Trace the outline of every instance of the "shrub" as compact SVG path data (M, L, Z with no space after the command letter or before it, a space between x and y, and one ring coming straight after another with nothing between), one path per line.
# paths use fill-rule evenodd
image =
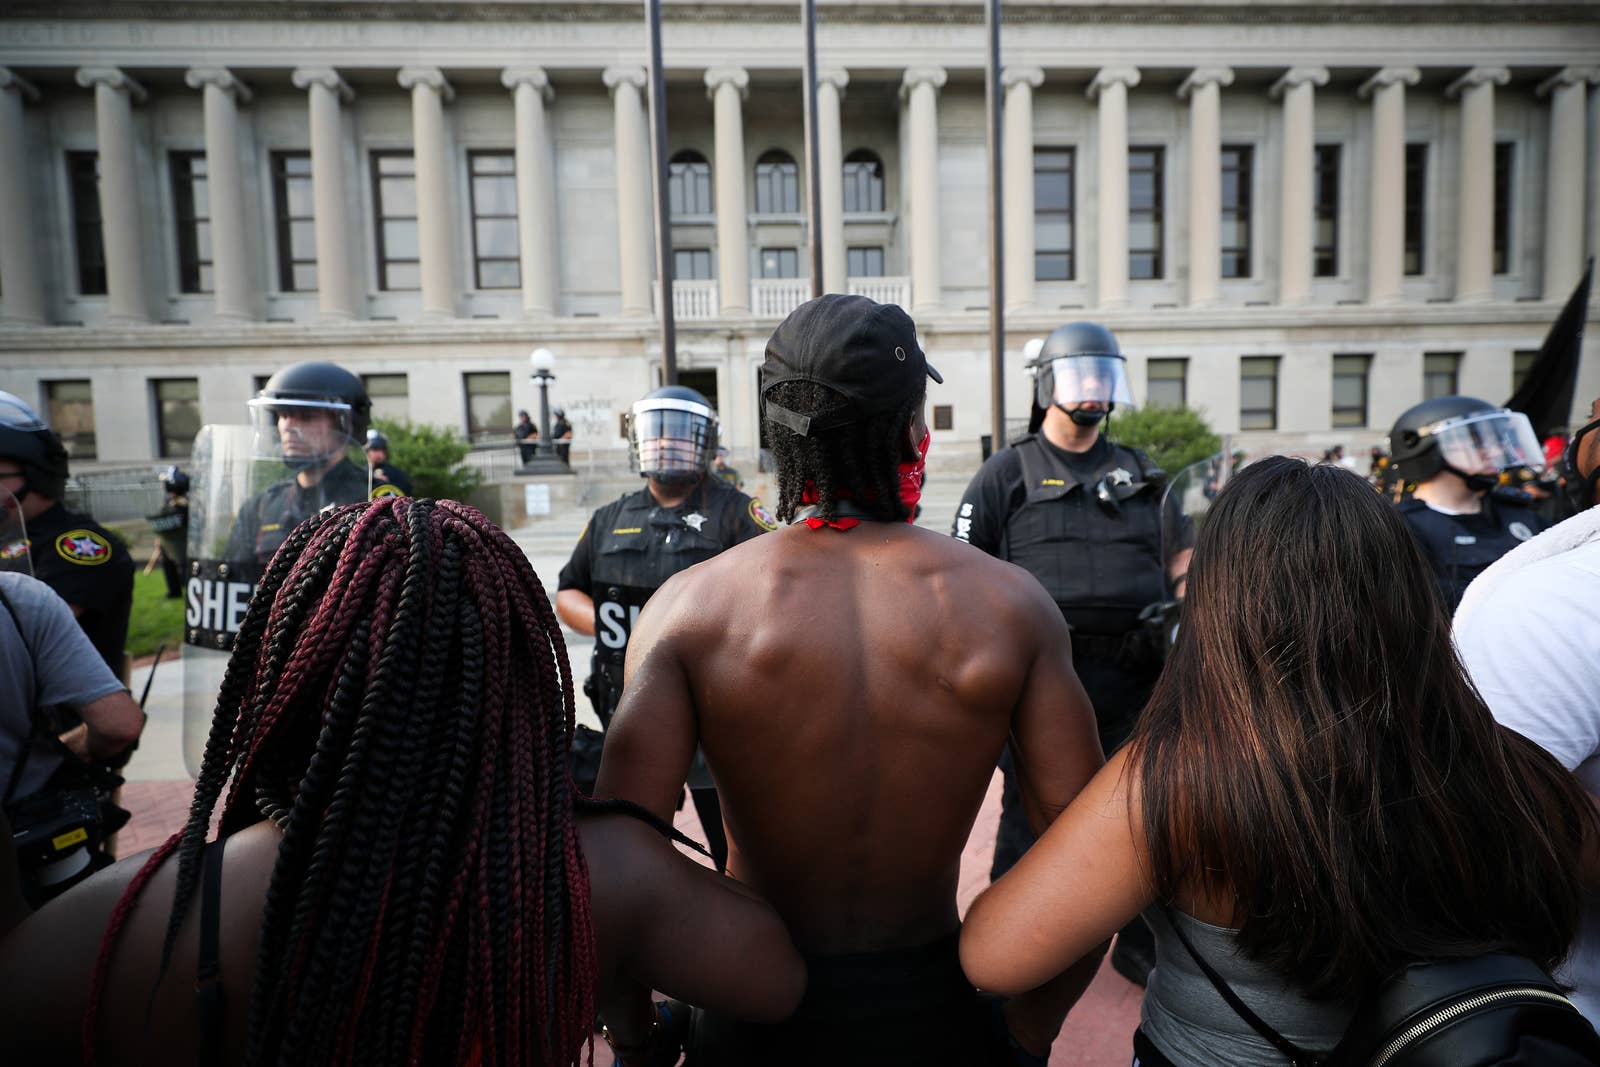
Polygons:
M1186 407L1151 407L1113 413L1108 434L1118 443L1143 450L1172 478L1187 466L1217 453L1221 447L1221 439L1210 427L1201 413Z
M414 424L408 420L392 421L379 418L372 423L388 440L388 460L411 477L417 496L465 501L482 480L481 472L463 462L470 450L470 444L458 434L447 429L426 424Z

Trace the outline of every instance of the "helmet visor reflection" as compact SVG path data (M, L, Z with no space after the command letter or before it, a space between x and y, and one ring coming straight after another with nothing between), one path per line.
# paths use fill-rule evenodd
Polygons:
M324 462L336 454L344 452L354 440L354 417L350 405L342 400L302 398L258 397L248 401L254 435L254 453L257 459L281 459L292 466Z
M1086 403L1114 404L1120 407L1134 406L1126 371L1126 361L1121 356L1083 355L1055 358L1042 368L1037 380L1037 399L1040 407Z
M1424 434L1434 436L1441 456L1448 465L1467 474L1488 473L1523 467L1539 471L1546 466L1542 449L1526 415L1506 409L1443 421L1423 430Z
M700 472L706 469L714 446L713 422L709 414L694 410L654 407L642 410L636 405L632 419L632 434L639 470L646 475Z

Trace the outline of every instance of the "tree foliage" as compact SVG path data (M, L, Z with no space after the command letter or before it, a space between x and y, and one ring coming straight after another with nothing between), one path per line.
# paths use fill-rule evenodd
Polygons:
M460 435L445 428L402 420L376 419L372 424L388 439L388 459L411 477L417 496L465 501L482 480L481 471L464 463L471 445Z
M1201 412L1185 407L1148 407L1125 412L1120 410L1112 416L1109 433L1116 442L1145 451L1169 476L1174 476L1185 467L1218 452L1221 447L1221 438L1211 428Z

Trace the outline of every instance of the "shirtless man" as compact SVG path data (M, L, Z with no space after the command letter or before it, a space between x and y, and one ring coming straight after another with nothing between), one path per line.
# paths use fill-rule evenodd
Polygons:
M794 524L676 575L652 597L634 630L627 657L625 692L607 741L596 793L629 798L670 818L698 742L720 788L730 847L727 873L772 902L808 963L809 991L794 1019L777 1027L740 1025L698 1014L688 1064L773 1063L980 1064L1003 1062L1008 1050L958 966L956 896L960 857L1004 744L1012 743L1030 819L1042 831L1103 764L1092 710L1072 668L1066 626L1050 597L1026 571L906 522L920 489L929 435L923 416L927 377L941 381L918 346L913 322L900 308L833 294L802 305L774 332L763 369L763 413L779 473L779 517ZM1058 979L1004 1006L1012 1048L1042 1057L1100 961L1093 953Z

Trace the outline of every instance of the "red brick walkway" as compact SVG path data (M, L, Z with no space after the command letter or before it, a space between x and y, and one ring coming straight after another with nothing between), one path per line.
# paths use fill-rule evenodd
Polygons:
M1070 1016L1049 1058L1051 1067L1127 1067L1131 1059L1131 1036L1138 1023L1142 990L1118 976L1106 962ZM122 803L134 816L119 837L118 854L125 855L157 846L182 825L188 814L192 781L134 782L124 787ZM999 808L999 781L996 777L964 854L958 899L963 910L986 884ZM688 803L675 821L686 834L704 840L692 806ZM603 1045L597 1051L596 1064L607 1065L609 1060Z

